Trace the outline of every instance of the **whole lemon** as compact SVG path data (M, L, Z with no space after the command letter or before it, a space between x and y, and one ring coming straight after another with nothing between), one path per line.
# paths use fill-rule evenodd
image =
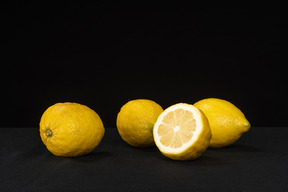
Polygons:
M153 127L158 117L163 111L162 107L154 101L146 99L135 99L137 100L132 100L127 103L123 105L120 111L117 116L117 123L116 121L118 131L123 140L129 144L135 147L149 147L155 145L153 137Z
M202 110L208 119L211 128L212 136L209 147L218 148L228 146L234 143L241 137L243 133L247 132L250 128L250 124L241 111L234 105L226 100L214 98L205 99L198 101L193 105Z
M57 156L72 157L88 154L98 146L102 139L104 135L105 131L103 124L100 118L96 112L88 107L77 103L64 102L66 103L57 103L49 107L43 114L41 118L40 125L40 135L43 142L51 153Z

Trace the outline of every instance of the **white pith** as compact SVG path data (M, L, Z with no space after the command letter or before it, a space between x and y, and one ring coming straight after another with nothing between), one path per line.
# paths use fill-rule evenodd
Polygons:
M165 109L163 113L161 113L156 122L154 126L153 133L155 142L160 151L167 153L180 153L184 151L192 145L197 139L202 130L203 125L202 124L201 118L201 114L198 108L194 107L195 106L188 104L181 103L170 106L169 108ZM177 110L175 109L180 109L187 110L193 113L193 116L196 121L196 128L193 132L193 134L192 138L188 142L183 144L181 147L177 148L173 148L168 146L164 146L160 141L161 137L158 134L158 128L161 123L162 125L162 121L165 115L171 112ZM177 125L174 129L175 132L177 132L179 128Z

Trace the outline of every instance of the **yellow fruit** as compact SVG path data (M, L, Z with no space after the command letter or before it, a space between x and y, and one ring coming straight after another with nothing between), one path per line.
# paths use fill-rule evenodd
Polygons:
M144 99L135 99L137 100L132 100L122 106L121 110L118 114L116 123L118 131L123 140L129 144L135 147L149 147L155 145L153 138L153 127L158 117L163 110L161 106L155 102L150 100Z
M211 137L211 133L208 121L206 117L202 111L190 104L179 103L171 106L165 110L158 118L154 126L153 134L156 145L163 155L175 160L192 160L197 158L208 148Z
M65 102L67 103L58 103L49 107L43 114L41 118L40 125L40 135L43 142L51 153L57 156L72 157L77 156L84 155L89 153L97 147L101 141L104 135L105 131L103 124L100 118L97 113L88 107L77 103Z
M221 99L211 98L207 98L209 99L204 99L195 103L194 105L203 111L208 119L210 126L212 134L212 138L210 142L210 147L217 148L228 146L234 143L241 137L243 133L247 132L250 128L250 124L247 120L244 115L236 106L229 102Z

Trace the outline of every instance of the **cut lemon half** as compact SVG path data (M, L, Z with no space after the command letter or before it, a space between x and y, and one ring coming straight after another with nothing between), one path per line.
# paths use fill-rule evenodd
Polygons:
M159 116L154 126L153 133L155 143L158 148L162 154L169 158L176 160L192 160L197 158L206 150L209 145L211 137L211 132L209 124L207 119L204 113L199 109L192 105L183 103L179 103L171 106L162 112Z

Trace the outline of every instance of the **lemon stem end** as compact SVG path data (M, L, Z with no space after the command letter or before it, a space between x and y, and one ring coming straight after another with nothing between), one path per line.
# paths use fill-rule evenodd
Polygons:
M46 134L49 138L50 137L53 135L53 132L49 129L46 130Z

